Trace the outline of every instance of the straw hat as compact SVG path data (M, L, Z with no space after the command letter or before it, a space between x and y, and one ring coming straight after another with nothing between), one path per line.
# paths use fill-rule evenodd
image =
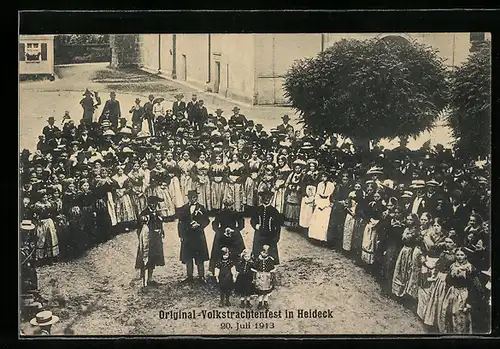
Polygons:
M31 220L23 220L20 225L21 229L26 230L31 230L35 229L35 225L33 224Z
M382 168L380 167L376 167L376 166L371 168L367 171L367 175L379 174L383 174Z
M110 129L106 130L103 134L103 136L115 136L115 132L113 130Z
M34 326L46 326L51 325L59 321L59 317L55 315L53 315L51 311L43 311L36 314L35 318L34 318L30 320L30 324Z
M425 183L426 186L435 187L436 187L440 185L438 181L437 183L437 181L433 179L434 180L430 180Z
M306 166L307 164L304 160L300 159L296 159L293 163L293 165Z
M411 186L410 184L410 188L415 189L420 188L424 188L426 183L425 182L424 180L413 180Z
M409 191L404 191L402 195L401 194L401 198L412 198L413 196L413 192Z

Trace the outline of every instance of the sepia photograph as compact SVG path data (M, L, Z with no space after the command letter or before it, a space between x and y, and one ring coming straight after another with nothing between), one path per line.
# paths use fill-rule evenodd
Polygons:
M19 97L19 338L92 336L399 335L470 335L491 333L491 32L468 32L300 33L176 33L19 35L18 83Z

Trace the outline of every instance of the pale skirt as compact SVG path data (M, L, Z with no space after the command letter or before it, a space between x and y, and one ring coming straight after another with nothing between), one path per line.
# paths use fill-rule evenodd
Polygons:
M409 282L413 264L412 256L413 248L408 246L403 246L400 252L396 261L393 277L392 284L392 293L398 297L402 297L406 294L407 286Z
M285 198L285 194L286 188L279 188L275 193L272 200L272 206L274 206L276 208L279 213L283 214L284 212Z
M426 308L424 314L424 324L429 326L433 326L437 325L438 331L440 332L444 331L444 324L440 321L440 316L442 309L444 299L446 294L447 288L446 279L447 273L439 272L436 277L436 280L429 291L429 297Z
M446 294L443 303L443 307L441 311L441 320L444 325L443 332L446 333L461 333L468 334L472 333L471 318L470 308L467 312L463 310L467 304L468 298L468 291L466 287L457 288L451 285Z
M348 212L346 215L343 232L343 249L346 251L351 251L351 247L352 241L353 236L356 223L356 218L350 214Z
M361 259L366 263L370 265L374 264L374 255L376 247L376 243L378 236L377 232L375 227L368 223L364 230L362 241L362 246Z
M196 182L196 189L198 193L198 201L202 206L206 208L207 212L212 210L211 205L210 183L207 176L204 183Z
M170 192L169 188L167 188L163 189L161 186L157 186L154 190L154 194L152 195L155 195L163 199L163 201L158 203L158 211L160 216L163 217L171 217L175 215L175 205L174 200L171 195Z
M234 203L234 210L237 212L243 212L244 210L245 199L244 194L244 188L243 184L239 183L227 183L225 187L225 197L227 197L231 198Z
M177 177L171 177L170 180L168 187L169 192L174 201L175 206L176 208L180 208L181 207L187 203L187 197L184 196L181 190L181 188L179 180Z
M313 212L310 225L308 234L309 238L321 241L327 241L327 237L329 225L330 217L332 209L329 205L325 209L321 210L316 207Z
M118 223L135 221L137 217L136 216L134 208L129 194L125 194L121 197L117 195L115 199L116 207L116 215ZM122 188L118 190L123 190Z

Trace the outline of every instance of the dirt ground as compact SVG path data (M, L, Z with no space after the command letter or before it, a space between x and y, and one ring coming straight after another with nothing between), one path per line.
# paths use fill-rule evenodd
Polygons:
M236 320L211 320L199 318L195 320L166 320L159 317L160 310L204 310L219 309L217 291L212 285L186 286L178 283L185 277L185 267L178 261L180 245L175 222L165 224L164 248L166 265L155 270L154 278L161 285L141 291L138 271L134 270L137 236L135 231L120 234L113 239L92 249L84 256L76 260L39 268L39 286L44 297L50 300L64 298L63 304L51 304L50 309L62 319L53 328L53 334L98 335L154 335L247 334L412 334L425 333L423 326L414 314L396 302L383 296L379 286L369 274L351 260L334 251L310 244L301 234L284 230L279 245L281 264L278 269L278 286L270 298L271 310L289 310L306 309L331 310L334 314L333 319L285 319L251 320L251 328L236 330ZM165 91L164 95L172 96L174 92L183 91L190 98L189 89L157 78L135 73L111 73L101 64L94 64L59 68L60 78L53 82L43 81L22 83L20 87L20 147L34 150L37 138L49 115L53 115L60 121L65 110L69 110L75 120L79 119L81 112L78 103L85 88L100 91L104 102L110 90L116 90L124 111L128 111L137 95L144 100L150 91ZM241 106L242 112L268 127L277 125L286 108L260 108L246 109ZM229 112L234 103L199 94L206 99L209 112L219 107ZM245 230L244 237L246 245L251 247L253 232L250 228ZM207 227L206 234L210 251L214 233ZM24 322L20 327L29 335L34 328ZM237 310L238 300L233 296L231 310ZM255 329L260 322L269 324L267 329ZM54 290L48 283L53 279L58 280ZM233 329L220 329L229 322Z

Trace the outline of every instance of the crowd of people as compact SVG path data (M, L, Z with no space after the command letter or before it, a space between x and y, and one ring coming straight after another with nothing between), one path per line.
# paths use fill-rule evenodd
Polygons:
M87 90L82 100L83 116L77 124L67 112L59 125L52 116L39 137L36 152L23 149L20 160L23 233L23 246L27 246L25 259L34 265L77 257L91 247L110 239L116 234L135 229L153 197L162 221L182 221L182 208L188 205L193 192L199 204L220 223L230 213L252 217L252 226L258 230L261 225L260 219L270 204L278 214L277 230L284 224L288 234L302 234L313 243L340 251L354 259L376 277L385 293L411 307L424 324L441 333L461 333L484 332L489 330L490 292L490 159L479 162L466 158L466 152L427 143L414 152L407 147L408 137L400 137L400 145L391 150L375 144L371 149L356 148L349 142L340 143L334 135L326 138L312 135L307 129L296 131L285 114L282 123L270 131L241 114L236 106L227 120L219 108L211 115L195 94L187 104L182 94L176 95L172 108L165 108L166 100L151 95L144 105L138 98L130 110L132 125L124 118L115 93L111 94L96 122L94 113L100 104L100 97ZM252 254L240 244L236 248L215 243L211 254L209 270L219 278L235 265L224 261L230 254L240 255L239 268L248 272L251 260L273 256L273 263L262 263L261 270L272 270L279 261L276 242L253 245ZM259 300L267 302L269 283L265 282ZM242 304L249 301L248 291L241 291ZM221 296L221 304L228 303L227 287Z

